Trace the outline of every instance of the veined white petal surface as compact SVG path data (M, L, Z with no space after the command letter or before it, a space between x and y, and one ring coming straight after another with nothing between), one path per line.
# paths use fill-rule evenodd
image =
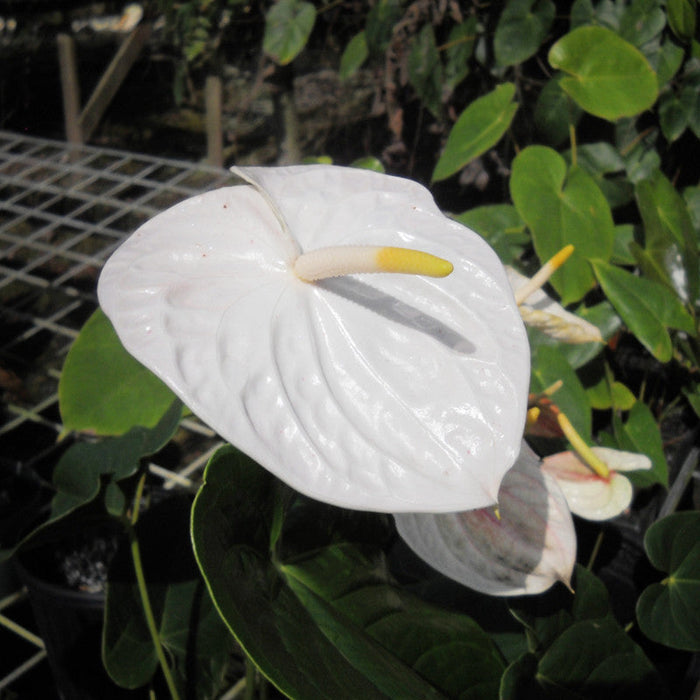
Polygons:
M555 454L544 458L542 468L556 480L566 497L569 507L573 513L588 520L599 521L610 519L620 514L629 507L633 496L633 487L628 478L616 472L651 469L651 461L644 455L600 447L591 447L593 453L607 464L611 474L606 478L600 477L584 464L575 452L568 451Z
M100 302L127 350L164 380L204 422L294 488L314 498L345 507L389 512L462 510L494 504L502 477L517 458L525 417L529 375L529 347L503 267L492 250L475 233L442 215L426 189L411 181L362 170L316 165L285 168L252 168L237 172L256 185L224 188L185 201L148 221L119 248L103 269L98 288ZM365 274L305 283L293 273L294 260L302 252L335 245L409 246L451 261L456 270L441 280L413 275Z
M499 518L492 508L456 513L428 514L394 514L399 534L418 556L443 574L477 591L494 595L522 595L542 592L559 580L569 585L576 557L576 538L572 520L564 496L553 479L541 471L538 458L524 442L519 458L503 480L499 494Z
M528 324L557 339L573 344L592 342L604 342L599 329L594 325L578 316L569 312L551 298L541 289L537 289L529 295L525 301L519 307L523 320ZM506 267L507 273L512 289L516 291L528 282L528 278L510 267Z

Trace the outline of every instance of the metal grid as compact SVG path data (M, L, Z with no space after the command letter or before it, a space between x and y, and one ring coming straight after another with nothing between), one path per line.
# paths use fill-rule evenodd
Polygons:
M121 241L147 219L186 197L231 183L232 176L226 171L192 163L85 146L77 146L0 131L0 388L3 398L0 408L0 460L7 469L49 470L57 457L57 437L61 430L58 408L58 381L65 356L78 331L96 307L96 282L101 266ZM192 419L184 422L186 450L184 463L176 465L181 476L202 467L220 442L209 428ZM44 658L40 639L21 635L34 644L35 651L8 673L7 669L0 670L0 691ZM22 599L20 594L0 602L2 609ZM162 468L156 464L151 469L157 472Z

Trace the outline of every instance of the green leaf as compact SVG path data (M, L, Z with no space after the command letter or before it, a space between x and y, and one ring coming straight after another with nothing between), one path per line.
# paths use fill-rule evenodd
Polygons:
M656 76L646 59L637 49L612 31L598 26L585 26L576 29L563 37L551 47L548 57L551 66L568 74L561 82L562 89L586 111L596 116L613 121L625 116L634 116L651 107L656 100L658 91Z
M498 204L477 207L452 217L469 228L475 231L485 239L497 253L502 261L507 264L520 257L524 249L530 243L530 237L525 228L525 224L514 207L507 204Z
M657 148L658 130L654 128L647 129L641 134L637 128L637 120L624 118L616 124L616 147L624 159L628 178L630 182L635 183L650 176L661 167L661 159Z
M445 50L446 60L445 58L444 84L452 90L469 74L469 60L472 55L476 39L478 21L476 15L472 15L460 24L453 27L450 32Z
M500 16L496 29L494 39L494 49L497 65L508 66L521 63L536 53L540 46L546 38L555 16L555 4L550 0L508 0Z
M612 692L615 698L666 698L667 694L656 672L639 647L631 640L611 615L606 588L601 581L579 564L575 569L574 595L555 590L544 595L528 599L523 598L511 605L512 612L527 628L531 642L529 656L521 658L507 669L501 688L501 698L512 700L562 700L577 700L607 697Z
M683 49L671 40L667 39L661 43L657 56L655 65L652 65L657 74L657 80L660 91L666 84L670 82L680 68L683 61L684 55Z
M635 241L635 227L631 224L620 224L615 227L615 236L613 253L611 257L611 262L620 265L634 265L636 260L634 255L630 251L630 247Z
M439 117L442 110L442 75L443 71L436 43L435 35L432 25L426 24L415 39L408 57L408 69L409 79L417 94L427 109L434 115Z
M683 198L687 207L691 220L693 228L700 239L700 185L686 187L683 191Z
M571 6L570 15L570 30L574 30L580 26L590 25L596 23L595 10L592 0L575 0Z
M270 9L266 15L262 49L280 65L287 65L300 53L305 46L311 33L316 17L316 11L313 4L299 0L278 0Z
M384 173L385 169L380 160L373 156L365 156L367 157L358 158L349 165L353 167L370 170L377 172Z
M365 31L363 30L351 38L344 50L340 60L339 75L341 80L347 79L355 73L362 65L369 56L369 50L367 44Z
M674 513L653 524L645 534L645 547L650 561L658 569L669 574L662 582L650 586L642 593L637 604L637 616L641 630L652 640L677 649L700 651L700 607L696 604L700 597L700 513L693 511Z
M380 0L372 5L367 15L367 20L365 28L365 33L367 45L371 55L382 55L389 45L394 27L400 18L402 12L399 0Z
M290 490L231 446L219 450L210 461L192 512L192 537L196 557L217 608L243 649L263 672L281 691L292 697L345 699L371 698L443 698L442 684L456 682L461 693L468 693L471 687L497 686L503 666L496 648L472 621L451 612L448 616L392 585L380 552L371 548L359 549L350 543L330 545L316 542L309 551L293 546L293 533L320 533L319 505L299 497L287 518L295 525L278 538L296 553L288 562L278 551L270 551L273 514L279 499ZM445 664L455 666L457 679L444 676ZM338 532L329 536L338 543ZM465 663L470 670L458 669Z
M116 481L132 476L138 469L142 458L158 451L172 438L179 424L182 413L182 404L176 399L158 424L154 428L134 427L129 432L117 437L109 437L94 443L82 442L75 443L61 457L54 470L53 481L56 492L52 502L52 518L57 518L91 501L98 495L103 480L107 477Z
M289 584L320 623L328 617L328 603L350 623L366 630L371 637L409 663L423 677L449 696L457 697L467 689L485 691L489 685L494 696L504 665L494 645L482 629L468 617L427 605L400 592L393 586L377 579L377 564L348 543L323 549L282 568ZM338 633L330 630L333 639Z
M171 497L142 514L136 529L149 597L161 642L170 660L176 683L183 697L185 688L196 689L196 697L202 700L219 696L226 686L225 672L230 655L234 652L235 642L215 608L200 576L190 548L182 544L188 542L190 498ZM149 630L146 626L130 553L127 546L118 551L110 568L106 599L103 650L104 665L113 680L122 687L133 689L149 683L159 666Z
M612 209L629 203L633 198L633 187L627 179L625 169L625 162L616 149L609 142L598 142L582 145L577 148L577 165L583 169L592 176ZM571 163L571 151L567 151L563 156Z
M518 211L532 232L535 249L541 261L546 261L567 244L575 245L575 252L567 262L551 279L551 283L561 296L564 305L580 300L593 285L593 276L584 259L599 257L607 260L612 252L614 229L611 211L603 195L591 177L579 167L567 168L565 160L554 150L544 146L530 146L521 151L513 161L510 185L511 196Z
M682 197L661 171L656 170L651 177L636 183L635 191L640 212L644 223L645 235L644 250L649 256L660 264L670 282L682 298L689 300L696 299L699 291L698 268L698 246L690 215Z
M580 119L582 112L580 108L562 89L560 83L562 75L557 74L547 82L537 98L534 113L534 121L536 128L548 145L557 146L570 138L569 126L577 124Z
M639 400L632 407L624 424L618 415L614 417L613 425L619 449L648 455L652 463L652 469L645 471L629 472L625 475L639 488L645 488L658 483L666 487L668 483L668 466L665 455L663 442L658 424L648 406Z
M683 388L683 393L694 412L700 419L700 385L696 384L691 384L691 385Z
M696 23L696 0L667 0L666 5L669 25L674 34L682 41L687 43L692 39L695 33Z
M100 435L120 435L137 425L152 427L156 425L175 399L174 394L159 379L124 350L109 320L99 308L85 324L66 357L59 382L59 406L65 432L72 431L90 432Z
M641 50L645 45L661 35L666 24L666 16L658 0L633 0L625 9L620 18L619 33L621 37Z
M586 439L590 440L592 422L590 405L586 392L577 375L564 356L556 346L542 345L533 350L532 362L531 391L535 393L541 392L559 380L563 381L562 387L552 396L552 400L567 416L578 432Z
M604 376L595 384L587 388L586 392L592 408L598 410L607 410L613 408L617 410L627 411L635 404L637 399L634 395L625 385L620 382L615 381L611 382Z
M668 696L654 668L642 651L627 635L611 616L600 620L578 622L562 633L539 661L537 672L537 681L549 691L546 697L576 697L593 698L600 697L601 688L614 688L616 697L633 697L660 698Z
M498 142L509 127L519 105L512 101L515 93L515 86L511 83L505 83L500 85L491 92L470 104L461 114L450 132L443 152L439 159L432 176L433 181L443 180L457 172L472 160L486 151Z
M607 297L630 330L651 353L661 362L668 362L672 356L672 343L666 328L676 328L694 334L694 322L674 293L662 284L636 276L624 270L600 261L590 261L596 276Z

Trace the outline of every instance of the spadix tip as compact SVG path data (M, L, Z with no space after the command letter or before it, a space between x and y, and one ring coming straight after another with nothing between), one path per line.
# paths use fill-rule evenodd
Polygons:
M425 252L401 247L363 246L338 246L313 250L299 256L294 262L294 271L299 278L305 281L312 281L350 274L373 273L399 273L435 277L444 277L450 274L454 268L453 264L446 260Z

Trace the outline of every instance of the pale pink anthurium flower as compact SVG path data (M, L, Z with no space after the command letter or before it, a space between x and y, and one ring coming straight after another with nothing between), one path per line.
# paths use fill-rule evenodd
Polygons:
M619 472L647 470L652 467L651 461L646 455L622 451L604 447L590 447L590 448L558 453L544 458L542 467L544 471L555 479L563 491L571 511L582 518L594 521L601 521L615 517L625 511L630 505L633 495L633 486L627 477Z
M524 441L517 461L501 483L497 509L485 508L463 512L434 514L418 513L398 514L394 516L399 533L414 552L439 572L475 590L493 595L518 595L541 593L559 580L569 587L576 556L576 538L573 523L565 498L554 479L541 470L539 459Z
M349 508L389 512L466 510L495 504L502 479L518 457L526 413L529 378L529 345L504 269L493 251L478 235L443 215L426 189L411 181L357 169L315 165L284 168L248 168L234 171L251 184L216 190L180 203L144 224L111 257L101 274L98 291L101 304L127 350L168 384L190 409L226 439L296 489L316 499Z

